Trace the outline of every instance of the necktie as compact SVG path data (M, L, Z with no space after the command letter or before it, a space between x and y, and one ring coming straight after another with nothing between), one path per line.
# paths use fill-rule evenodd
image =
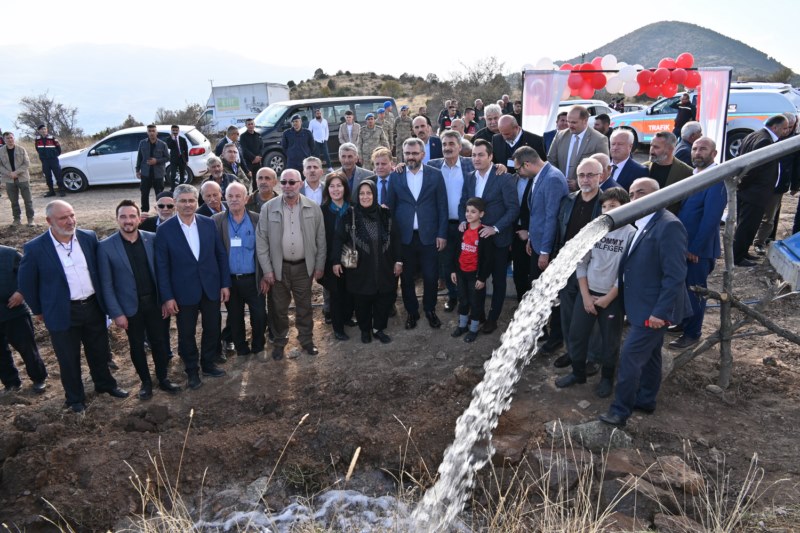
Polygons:
M231 165L234 174L238 174L238 168L235 162Z
M611 168L611 172L610 176L613 180L614 178L614 177L618 168L619 167L615 164L612 164Z
M385 203L387 195L387 178L386 180L385 178L381 180L380 202L381 203Z
M175 140L176 147L178 154L179 156L180 154L180 146L178 137L176 135Z
M570 168L574 165L577 169L577 163L578 151L580 143L580 138L577 134L573 134L573 140L574 144L568 161L567 173L571 175Z

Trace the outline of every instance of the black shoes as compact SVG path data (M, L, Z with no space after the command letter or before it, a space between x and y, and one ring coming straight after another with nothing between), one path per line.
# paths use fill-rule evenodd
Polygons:
M572 362L570 357L568 353L564 353L556 359L554 360L553 365L556 368L565 368L571 366Z
M409 314L406 321L405 325L405 329L413 329L416 327L419 316L419 315L415 313L413 314Z
M56 196L56 194L54 190L50 190L42 196L45 198L54 197Z
M447 312L451 312L455 310L457 306L457 299L455 298L448 298L447 302L444 305L444 310Z
M650 415L648 414L653 414L655 411L655 406L634 405L633 410L634 411L638 411Z
M478 335L478 331L468 331L464 337L464 342L469 343L471 343L475 341Z
M284 355L284 346L275 346L273 349L272 354L272 358L277 361L283 359Z
M159 389L170 394L175 394L181 391L181 387L172 383L169 379L165 379L159 382Z
M491 319L487 319L483 324L482 333L486 334L490 334L496 330L497 328L497 323L496 321Z
M437 329L441 327L441 322L437 315L435 311L431 311L424 313L427 319L431 328Z
M681 324L675 324L667 327L667 332L672 334L681 333L683 332L683 325Z
M362 331L361 334L361 340L363 344L371 343L372 339L371 333L368 331Z
M378 339L381 343L386 344L390 343L391 339L386 333L381 330L380 331L376 331L373 333L374 337Z
M608 378L602 378L595 388L595 394L600 398L606 398L610 396L612 391L613 385L612 380Z
M759 264L751 260L747 259L743 259L736 263L735 262L735 266L744 267L754 267L759 265Z
M142 384L140 391L138 393L138 399L142 401L150 400L153 395L152 385L150 382L146 384Z
M313 343L311 344L307 344L302 347L305 352L310 355L314 356L319 354L319 351Z
M332 324L332 320L331 313L329 312L324 312L324 320L325 324Z
M118 387L114 387L113 389L103 390L98 390L97 393L101 394L106 393L113 397L123 399L128 397L129 395L128 391L125 390Z
M587 377L593 376L599 373L600 367L596 362L590 361L586 363L584 372Z
M555 380L555 386L558 388L566 388L576 384L586 384L586 378L580 378L574 374L570 373Z
M223 370L216 366L212 366L207 368L202 371L203 376L218 378L226 375L226 371Z
M111 358L108 363L108 368L115 371L119 369L119 367Z
M754 248L755 253L759 256L763 256L767 254L767 250L766 246L760 245L755 245Z
M684 334L669 343L667 347L674 349L685 349L691 347L699 342L699 338L693 338L689 337Z
M45 391L47 386L46 381L40 381L42 382L37 382L33 383L32 390L37 394L43 394Z
M626 419L619 415L608 412L608 413L600 415L598 419L602 422L609 425L620 428L624 427L626 424Z
M467 327L463 327L457 326L453 331L451 334L451 337L456 338L460 337L460 336L469 331Z
M349 340L349 336L346 333L342 332L338 332L334 331L334 338L340 341L345 341Z
M357 321L351 318L344 322L344 324L345 326L350 327L355 327L358 325Z
M85 412L86 408L85 404L80 402L76 403L68 405L66 407L75 413L81 413Z
M202 386L202 382L199 376L199 374L196 370L192 373L188 375L188 385L189 389L194 390L198 389Z

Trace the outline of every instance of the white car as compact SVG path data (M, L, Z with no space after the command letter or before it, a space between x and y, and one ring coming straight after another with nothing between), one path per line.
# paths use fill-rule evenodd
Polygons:
M138 126L117 131L85 148L60 155L59 159L65 186L71 192L80 192L86 190L89 186L117 184L139 183L135 171L139 141L146 138L146 126ZM208 173L207 160L213 153L209 140L194 126L180 126L180 135L186 139L189 150L187 173L182 182L190 183L194 178ZM165 142L170 134L171 125L157 125L158 137Z
M620 113L612 108L605 101L593 99L591 100L586 100L576 99L574 100L566 100L559 103L560 110L568 110L577 105L585 107L588 111L591 117L601 114L605 114L612 116Z

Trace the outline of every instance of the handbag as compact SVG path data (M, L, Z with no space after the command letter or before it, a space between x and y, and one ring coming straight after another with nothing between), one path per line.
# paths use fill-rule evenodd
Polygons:
M342 248L341 259L341 263L344 268L351 269L357 268L358 262L358 252L355 246L355 236L354 232L355 218L354 211L352 212L351 239L352 244L344 244Z

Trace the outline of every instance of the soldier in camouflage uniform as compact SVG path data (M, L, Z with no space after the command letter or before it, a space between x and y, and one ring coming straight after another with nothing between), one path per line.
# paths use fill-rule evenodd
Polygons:
M360 153L363 166L364 169L373 170L371 155L374 150L380 146L388 148L389 144L385 133L383 129L375 124L375 117L373 113L366 114L366 125L362 127L357 145Z
M388 101L383 104L385 112L384 120L385 124L384 129L388 139L390 146L390 150L393 150L395 146L394 133L395 116L392 112L392 101Z
M413 137L412 119L409 115L409 109L407 105L403 105L400 109L400 116L395 120L393 130L394 147L402 147L403 142L407 139ZM402 148L396 150L396 154L398 159L402 160Z

